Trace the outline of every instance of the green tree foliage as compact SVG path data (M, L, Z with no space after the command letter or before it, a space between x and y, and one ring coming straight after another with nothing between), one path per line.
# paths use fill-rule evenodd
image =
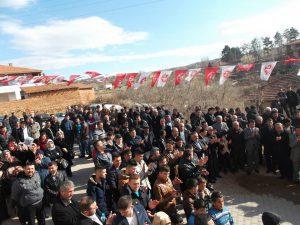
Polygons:
M262 38L263 48L264 54L268 59L270 56L270 54L274 46L273 45L273 41L269 38L271 37L266 37Z
M223 62L232 63L237 63L241 61L250 62L264 60L268 59L269 60L280 60L292 55L292 51L291 48L286 47L285 44L286 43L296 40L300 34L298 30L293 27L287 29L282 33L276 32L273 38L273 40L269 37L264 37L260 39L255 38L249 43L245 43L239 47L232 47L225 45L221 53Z
M280 32L276 32L276 34L274 36L274 43L276 47L281 47L283 44L283 38Z
M223 62L232 63L234 63L239 62L242 56L242 53L239 47L232 47L232 48L227 45L226 44L222 51L222 56L221 58Z
M292 27L290 28L285 30L283 34L284 37L286 41L286 43L296 40L298 38L299 34L298 30Z
M241 51L243 55L248 55L250 52L251 48L251 44L245 43L241 46Z
M261 47L261 43L259 39L255 38L251 41L250 55L251 54L255 57L256 61L259 61L261 57L260 58Z
M276 54L277 54L275 58L279 60L284 58L283 49L283 36L280 32L276 32L276 33L273 38L274 38L274 45L276 48Z

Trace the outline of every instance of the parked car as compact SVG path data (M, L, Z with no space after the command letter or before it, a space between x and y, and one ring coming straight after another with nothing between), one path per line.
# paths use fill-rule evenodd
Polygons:
M38 115L34 115L36 116L34 117L37 122L38 122L41 126L43 122L49 121L51 117L50 116L49 114L36 114Z
M90 105L89 106L89 107L94 109L98 107L100 107L100 110L104 109L103 108L103 107L107 109L109 109L113 106L119 111L123 108L122 106L115 104L92 104Z
M55 114L57 115L56 116L59 122L61 123L65 116L65 113L59 112Z

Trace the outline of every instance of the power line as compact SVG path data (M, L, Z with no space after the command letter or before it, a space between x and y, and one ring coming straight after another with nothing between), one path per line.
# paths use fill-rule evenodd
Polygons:
M40 8L38 8L42 10L38 10L34 11L34 14L35 15L40 15L44 13L55 12L60 12L67 9L73 9L81 7L83 7L83 2L80 2L76 1L76 2L70 5L71 4L63 4L51 5L55 7L44 8L46 7ZM88 3L84 3L84 6L90 6L98 4L100 4L114 1L112 0L101 0L103 1L96 0ZM20 13L16 15L23 17L30 16L32 16L33 14L31 13ZM68 7L63 7L65 6L70 6ZM78 4L75 4L76 3Z
M154 4L165 1L167 0L153 0L151 1L145 2L133 4L121 7L114 8L106 10L96 11L91 12L87 13L77 14L76 17L72 16L64 17L60 17L57 19L69 19L76 18L78 19L79 17L90 16L93 14L106 14L113 13L117 11L121 11L125 9L140 7L148 5ZM26 23L26 25L34 25L37 23ZM36 14L34 15L38 16L40 15ZM33 20L36 22L39 20Z

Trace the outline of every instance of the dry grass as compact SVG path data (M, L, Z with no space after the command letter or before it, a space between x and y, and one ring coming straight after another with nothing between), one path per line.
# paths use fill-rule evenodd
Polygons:
M171 77L164 88L156 88L158 87L150 88L149 81L140 88L136 90L132 89L126 90L125 87L114 91L110 91L110 94L106 95L102 93L97 95L101 101L130 106L134 105L135 103L144 104L144 103L154 105L152 106L164 105L171 109L176 108L181 109L187 117L196 105L201 106L202 110L212 106L229 107L244 107L244 104L242 96L243 91L238 86L233 86L231 81L228 80L223 86L219 86L217 81L218 77L213 81L211 85L207 87L204 85L203 76L194 78L191 83L183 83L175 87L173 78Z

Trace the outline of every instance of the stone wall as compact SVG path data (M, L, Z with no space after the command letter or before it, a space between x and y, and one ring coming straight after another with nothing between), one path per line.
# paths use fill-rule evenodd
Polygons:
M16 101L6 102L1 103L0 111L0 115L11 114L9 113L14 112L18 115L21 115L24 111L29 113L29 112L33 111L37 114L42 113L51 113L64 112L67 106L78 104L88 104L92 102L95 98L94 89L87 89L85 90L63 90L52 92L48 92L38 93L30 95L30 98Z

